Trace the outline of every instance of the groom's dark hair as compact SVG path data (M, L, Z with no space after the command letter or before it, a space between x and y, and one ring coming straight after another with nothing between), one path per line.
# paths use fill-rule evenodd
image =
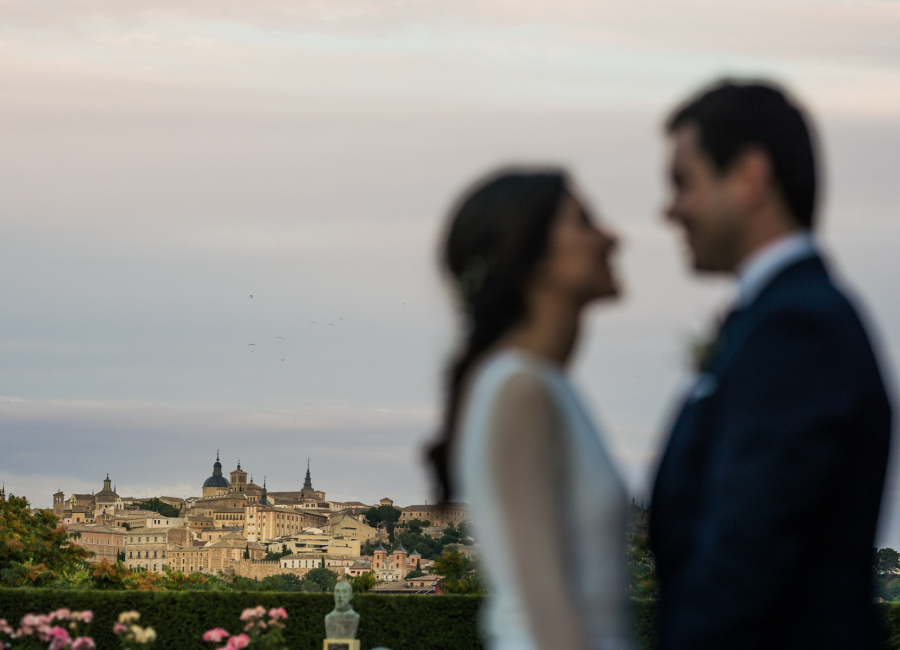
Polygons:
M788 98L782 90L767 82L742 82L723 80L706 89L673 112L666 124L668 134L686 125L695 125L698 133L698 147L709 155L719 173L725 173L735 159L750 148L759 148L769 156L774 179L798 225L806 229L812 229L815 219L816 187L816 163L810 127L800 107Z

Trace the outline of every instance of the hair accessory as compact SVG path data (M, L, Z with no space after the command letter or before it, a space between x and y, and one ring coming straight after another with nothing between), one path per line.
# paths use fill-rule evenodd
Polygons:
M477 256L471 259L465 267L457 279L458 289L464 300L467 304L471 305L476 294L481 290L488 272L488 266L484 258Z

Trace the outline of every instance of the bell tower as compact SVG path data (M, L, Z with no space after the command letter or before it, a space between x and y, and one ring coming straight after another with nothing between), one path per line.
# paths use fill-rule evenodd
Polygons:
M230 480L232 491L240 492L244 492L247 486L247 473L243 471L239 460L238 459L237 468L230 473Z

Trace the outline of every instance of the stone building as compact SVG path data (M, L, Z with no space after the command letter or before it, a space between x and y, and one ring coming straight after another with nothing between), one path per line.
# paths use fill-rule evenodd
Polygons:
M372 569L378 579L385 582L393 582L403 580L408 573L415 569L417 565L415 559L411 564L408 552L400 545L389 555L384 546L380 544L373 552Z
M351 577L356 577L365 573L373 572L371 560L360 559L355 562L350 566L345 568L345 574Z
M245 509L246 516L245 521L246 539L259 542L266 541L278 537L282 537L297 533L306 528L322 524L328 520L324 517L296 510L266 505L258 502L248 504Z
M72 524L94 523L97 516L104 514L112 515L124 508L122 500L113 488L108 473L99 492L90 494L82 493L74 493L67 499L61 489L53 495L53 512L61 521Z
M248 485L247 478L247 473L241 469L240 461L238 459L237 468L230 473L230 479L231 491L236 492L240 492L242 493L246 491Z
M240 507L238 508L223 508L219 510L211 510L211 516L213 520L214 528L237 528L243 533L245 530L246 507Z
M267 549L277 553L286 549L296 555L328 554L338 557L359 557L363 546L366 540L361 540L353 538L340 536L336 537L323 532L311 532L319 529L305 529L304 531L283 537L278 537L262 542Z
M152 571L162 572L164 566L169 566L167 554L171 547L189 546L190 542L190 531L186 528L181 528L169 528L143 529L130 530L125 533L125 564L129 569L141 568Z
M401 509L399 523L407 523L413 520L430 521L432 526L443 528L451 524L470 523L471 519L468 508L465 503L451 502L441 505L412 505Z
M320 554L296 555L285 556L280 559L280 565L282 569L304 569L311 570L317 568L328 568L340 574L345 573L345 570L350 567L358 561L356 558L336 555L318 553Z
M208 548L196 546L181 546L172 548L169 552L168 563L169 568L175 571L180 571L185 574L200 573L209 573L209 559Z
M124 550L125 544L125 535L123 530L104 526L93 526L74 524L65 526L70 538L69 544L80 546L90 551L93 555L88 559L88 563L97 563L104 558L111 563L116 563L118 553Z
M235 564L245 560L254 562L262 560L265 556L266 552L262 545L255 542L249 542L240 532L225 533L218 541L201 546L191 545L185 545L171 548L169 552L168 565L172 570L180 571L187 574L198 572L212 574L225 572Z
M103 483L103 488L94 495L94 511L95 517L101 511L107 514L113 514L117 510L122 510L124 506L115 490L112 486L108 472Z
M333 514L329 516L324 531L333 536L343 536L350 537L366 541L373 539L377 536L377 530L364 521L363 516L355 517L343 512Z
M260 543L248 541L242 533L234 532L225 536L217 542L204 547L208 554L208 572L214 574L222 572L230 561L238 561L248 554L250 560L261 560L265 557L266 551Z
M333 504L325 499L325 492L313 488L310 471L309 458L303 488L299 491L292 491L272 492L268 494L274 505L289 507L296 509L323 511L333 509Z

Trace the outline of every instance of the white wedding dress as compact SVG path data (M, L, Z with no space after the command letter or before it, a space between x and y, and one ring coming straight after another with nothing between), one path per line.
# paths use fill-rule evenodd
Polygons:
M489 589L480 625L489 650L536 650L537 646L528 621L511 550L511 541L492 468L500 459L492 458L491 429L501 389L509 379L523 372L543 383L560 417L562 431L554 432L562 440L564 477L554 497L565 532L567 584L571 587L593 650L630 650L633 646L631 620L627 591L626 536L627 498L621 478L570 382L560 368L525 352L506 349L483 361L470 382L470 391L459 420L460 426L453 466L462 499L470 504L477 542L479 566ZM529 525L540 526L547 522L535 521Z

